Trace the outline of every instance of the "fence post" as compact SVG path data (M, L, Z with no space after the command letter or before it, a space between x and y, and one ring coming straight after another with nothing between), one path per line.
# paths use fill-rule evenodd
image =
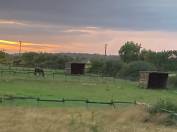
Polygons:
M53 73L53 81L54 79L54 71Z
M113 99L111 100L111 104L115 110L115 105Z
M39 106L39 102L40 98L38 96L36 100L37 102L37 106Z
M64 98L62 100L64 106L65 102L65 99Z
M91 121L94 122L94 115L95 115L93 110L91 113Z
M88 101L89 103L88 98L86 101L86 106L88 110Z
M3 77L3 71L1 71L1 77Z
M137 105L137 101L135 99L134 104Z
M3 102L3 97L1 96L0 101L1 105Z
M67 74L65 72L65 80L67 83Z

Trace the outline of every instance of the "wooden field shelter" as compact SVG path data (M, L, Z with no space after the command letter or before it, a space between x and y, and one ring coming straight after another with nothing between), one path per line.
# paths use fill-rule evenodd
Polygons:
M169 74L165 72L149 71L141 71L140 73L139 84L141 87L149 89L163 89L167 88L168 75Z
M69 62L65 64L65 74L77 75L81 75L85 74L85 67L86 63L80 62Z

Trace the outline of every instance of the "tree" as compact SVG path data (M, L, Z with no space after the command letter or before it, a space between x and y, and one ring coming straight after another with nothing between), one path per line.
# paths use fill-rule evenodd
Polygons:
M6 53L4 51L0 51L0 61L1 63L6 61Z
M120 48L119 52L120 58L125 62L130 63L128 62L139 60L139 57L141 48L141 44L135 43L132 41L128 41Z
M104 64L103 67L103 74L106 76L116 77L119 72L122 68L123 66L123 62L117 59L107 59Z
M91 60L91 66L89 70L90 73L101 74L103 73L103 68L105 61L104 59L98 59L94 58L96 59Z
M144 61L136 61L132 62L124 66L124 68L120 69L123 71L120 71L120 77L127 79L134 80L138 80L139 76L139 72L142 71L152 71L156 70L156 67L152 64L148 62Z
M177 69L176 64L177 66L177 63L176 58L170 58L172 59L168 58L172 55L176 56L175 51L164 51L156 52L149 50L145 50L144 48L141 52L140 56L140 60L146 61L151 63L155 65L157 68L157 70L164 71L176 71Z
M26 52L28 53L23 53L21 57L22 61L24 62L25 66L33 67L35 65L34 60L35 57L38 56L38 53L32 52Z

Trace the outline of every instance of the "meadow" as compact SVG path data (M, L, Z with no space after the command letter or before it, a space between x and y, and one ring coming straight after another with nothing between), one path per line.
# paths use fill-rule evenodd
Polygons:
M89 76L91 75L76 76L64 75L64 71L55 71L56 74L53 75L54 71L48 71L45 78L39 77L34 76L33 73L23 74L26 72L19 72L18 73L16 69L16 73L10 72L5 72L1 73L0 84L0 95L23 96L38 97L48 99L60 99L64 98L69 99L88 99L94 101L108 101L112 100L123 101L132 101L130 102L136 101L151 104L155 103L160 100L168 100L176 103L177 97L177 90L173 89L158 90L144 89L139 87L137 82L133 82L126 80L117 79L109 77ZM21 106L22 105L27 103L20 102ZM33 106L37 103L32 103Z
M151 115L148 111L147 107L137 105L125 104L117 105L114 107L108 105L94 104L89 104L89 108L85 103L79 102L70 102L66 103L54 102L38 102L32 99L30 100L3 100L0 104L0 132L7 132L11 131L16 132L56 132L115 132L158 132L176 132L176 126L169 121L169 115L164 113L160 114ZM177 97L177 90L171 88L164 90L158 90L144 89L139 87L137 82L133 82L131 81L93 75L87 75L77 76L65 75L63 70L47 70L45 78L34 76L33 72L29 71L32 69L21 69L15 68L10 71L6 69L1 70L0 75L0 96L8 95L8 96L31 97L46 99L79 99L83 100L88 99L92 101L97 101L106 102L112 100L120 101L141 102L149 104L153 104L160 100L168 100L176 103Z

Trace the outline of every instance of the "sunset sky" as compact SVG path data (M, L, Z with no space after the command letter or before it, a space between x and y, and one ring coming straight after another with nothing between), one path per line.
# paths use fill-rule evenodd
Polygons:
M108 45L108 54L118 54L118 49L127 41L134 41L142 44L142 47L156 51L165 50L177 50L177 0L0 0L0 50L5 50L6 52L13 53L18 52L19 48L19 40L22 40L22 51L25 52L29 51L44 52L68 52L95 53L104 54L104 46L106 42Z

